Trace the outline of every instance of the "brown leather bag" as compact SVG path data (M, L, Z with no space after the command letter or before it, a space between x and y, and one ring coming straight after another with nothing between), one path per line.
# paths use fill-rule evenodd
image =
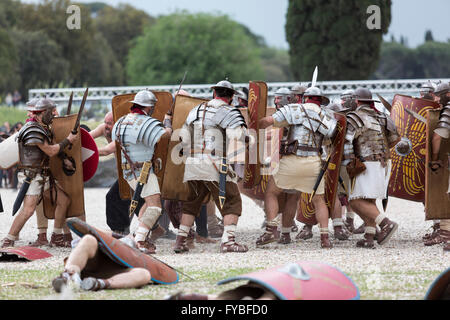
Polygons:
M366 170L366 167L364 163L358 158L354 158L351 162L347 164L346 169L350 179L352 179L360 174Z
M281 141L280 150L280 154L283 155L287 155L296 154L298 145L298 141L296 140L289 142L287 140L283 140Z

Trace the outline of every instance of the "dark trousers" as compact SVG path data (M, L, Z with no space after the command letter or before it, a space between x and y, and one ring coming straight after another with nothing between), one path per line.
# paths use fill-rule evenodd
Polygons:
M195 218L196 230L197 233L201 236L206 238L207 236L208 238L207 219L207 207L206 205L202 205L200 214L199 216Z

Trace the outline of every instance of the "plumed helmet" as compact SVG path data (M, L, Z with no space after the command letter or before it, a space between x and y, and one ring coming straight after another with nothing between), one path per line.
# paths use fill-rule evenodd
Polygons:
M150 107L154 106L157 101L156 97L151 91L147 90L141 90L136 94L134 98L131 102L139 106L146 107Z
M220 81L215 85L210 88L215 89L222 88L224 89L228 89L236 93L236 91L231 83L227 80L224 80Z
M291 90L291 93L297 95L304 94L307 89L307 87L303 85L299 84L297 84L293 86Z
M287 88L279 88L275 93L274 95L277 96L289 96L291 94L291 90L290 90Z
M354 97L354 91L350 89L348 90L346 90L341 93L340 98L345 101L349 99L355 98Z
M47 98L42 98L44 99L40 99L36 102L34 107L32 111L44 111L46 110L55 108L57 106L52 100Z
M303 95L305 97L320 97L322 100L321 104L324 105L330 104L329 103L330 101L326 96L322 95L321 90L317 87L310 87L308 88L307 88Z
M435 91L435 95L440 96L445 94L449 92L450 92L450 84L446 82L442 83L441 83L436 87Z
M34 111L36 103L40 100L38 98L34 98L32 99L27 102L26 103L26 107L28 111Z
M372 98L372 94L370 90L366 88L360 87L358 87L355 91L355 99L359 101L366 102L381 102Z

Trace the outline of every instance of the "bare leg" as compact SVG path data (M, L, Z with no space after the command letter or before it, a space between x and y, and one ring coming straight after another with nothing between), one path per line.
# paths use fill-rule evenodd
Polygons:
M319 224L320 229L321 245L322 248L332 248L332 245L329 239L328 227L329 213L328 208L325 202L324 195L315 195L312 200L315 210L316 218Z
M27 195L24 197L23 206L22 208L19 212L14 220L12 225L8 233L8 234L12 236L17 237L20 232L25 224L28 220L33 214L36 208L38 202L39 196L31 196Z
M293 224L293 219L294 219L297 212L297 209L300 196L300 193L297 193L293 194L288 194L286 199L286 203L284 212L282 214L282 227L291 229L291 228Z
M111 277L106 280L110 283L109 289L120 289L135 288L143 286L147 284L151 281L151 276L149 271L143 268L133 268L126 272L118 274Z
M57 198L55 212L54 228L62 229L65 224L66 217L68 208L69 208L70 203L70 199L60 187L56 187L58 188L57 194ZM47 194L51 191L47 190L46 192Z
M279 210L278 199L279 194L282 192L282 189L278 188L275 183L273 177L270 177L264 197L265 197L265 199L264 203L267 220L268 221L275 219L278 214Z
M83 270L86 265L88 260L94 257L98 249L98 242L96 238L91 235L84 235L76 247L72 251L66 263L65 270L70 273L79 273Z

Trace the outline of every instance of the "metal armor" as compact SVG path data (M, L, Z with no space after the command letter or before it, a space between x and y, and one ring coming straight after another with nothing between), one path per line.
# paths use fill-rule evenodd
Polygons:
M40 125L39 123L32 121L33 122L28 122L23 126L18 135L19 154L20 164L22 167L33 168L38 168L43 167L44 163L48 163L49 158L36 144L42 144L46 141L50 144L52 140L51 133Z
M435 130L435 132L439 135L444 138L449 138L450 136L450 104L447 104L443 109L440 114L439 121Z
M121 153L122 161L122 168L125 179L129 180L135 176L138 178L140 174L142 163L152 159L156 145L165 131L163 126L160 121L149 116L134 113L130 113L118 120L114 126L112 131L115 140L118 141L125 150L126 154L125 156L123 149ZM136 166L138 166L134 171L134 176L130 166L132 165L129 160Z
M315 156L319 155L320 150L323 138L326 137L331 138L334 134L337 127L337 123L330 111L327 111L314 104L307 103L303 105L306 112L307 116L299 104L292 104L286 105L278 109L273 115L274 120L279 123L285 121L290 125L288 137L288 142L297 141L298 143L298 148L296 154L299 156ZM320 108L319 112L316 111Z
M377 161L382 159L385 161L390 158L390 146L400 139L396 127L392 120L383 113L379 113L367 105L361 105L358 109L347 114L348 127L346 137L346 142L344 146L344 159L351 159L355 157L361 158L368 161Z
M202 104L192 109L188 115L185 123L189 129L193 140L191 143L194 155L194 156L202 154L204 149L208 151L206 153L214 151L212 155L218 155L222 154L225 142L225 130L238 128L242 126L246 127L246 123L244 118L239 110L228 105L224 102L218 99L214 99L206 104ZM220 133L221 139L218 139Z

